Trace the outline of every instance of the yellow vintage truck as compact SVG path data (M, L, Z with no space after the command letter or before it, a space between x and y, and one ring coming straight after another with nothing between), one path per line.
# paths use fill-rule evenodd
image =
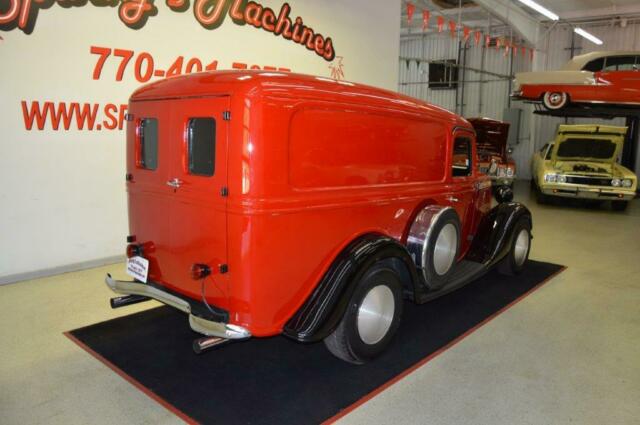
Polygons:
M621 152L627 130L627 127L591 124L593 125L559 125L555 140L545 145L532 156L532 187L536 193L538 202L545 203L552 197L577 198L602 201L611 201L612 209L620 211L626 209L629 201L635 197L637 186L637 178L634 173L617 162Z

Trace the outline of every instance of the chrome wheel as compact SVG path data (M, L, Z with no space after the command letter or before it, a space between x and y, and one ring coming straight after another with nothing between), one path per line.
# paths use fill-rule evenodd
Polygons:
M394 318L395 306L394 296L390 288L385 285L379 285L372 288L367 294L363 300L358 310L357 319L357 327L358 333L363 342L370 345L375 344L382 340L388 332Z
M529 249L530 241L529 233L527 229L522 229L517 236L515 243L514 250L514 260L517 267L519 267L523 265L527 257Z
M562 92L547 92L543 97L543 103L546 108L552 110L557 110L562 108L566 105L568 101L568 97L566 93Z
M453 264L457 250L458 237L456 227L452 224L448 222L441 230L435 243L433 258L433 264L435 271L438 275L443 275L447 273Z

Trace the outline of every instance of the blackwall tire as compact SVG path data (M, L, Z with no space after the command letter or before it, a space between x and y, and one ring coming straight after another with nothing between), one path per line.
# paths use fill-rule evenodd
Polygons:
M629 201L622 201L613 201L611 202L611 206L614 211L623 211L627 209Z
M531 245L531 226L529 220L523 217L516 224L514 228L513 237L508 253L502 261L498 265L497 269L500 274L512 276L521 273L529 256Z
M328 336L324 340L325 345L332 354L345 361L355 364L362 364L376 357L386 349L392 340L398 328L402 314L403 307L402 284L400 278L395 271L387 267L374 264L360 279L343 317L337 328Z
M559 110L563 108L567 105L569 101L569 97L567 93L563 92L545 92L542 99L542 103L547 110L555 111Z

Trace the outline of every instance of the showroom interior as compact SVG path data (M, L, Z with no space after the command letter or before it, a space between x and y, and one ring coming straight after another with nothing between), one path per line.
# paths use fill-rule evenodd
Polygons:
M85 2L7 0L0 2L1 97L0 216L0 422L8 424L224 423L465 424L636 424L640 415L640 184L640 3L636 0L260 0L133 0Z

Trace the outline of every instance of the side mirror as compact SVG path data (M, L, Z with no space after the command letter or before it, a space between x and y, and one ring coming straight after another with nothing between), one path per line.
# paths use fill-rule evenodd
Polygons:
M507 186L499 186L495 191L495 197L498 202L501 203L511 202L513 199L513 192L511 188Z

